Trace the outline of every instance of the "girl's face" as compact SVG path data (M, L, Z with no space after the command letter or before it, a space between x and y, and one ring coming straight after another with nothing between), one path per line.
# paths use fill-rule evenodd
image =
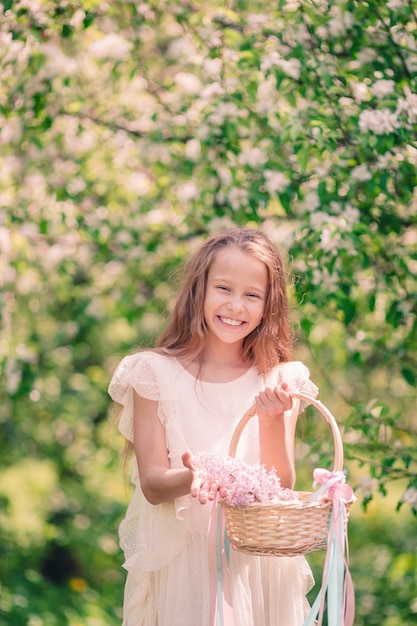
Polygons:
M204 316L208 329L210 339L216 339L222 343L227 344L242 343L245 337L253 331L261 321L265 306L269 285L267 267L262 261L234 246L224 248L218 252L209 270L208 274L204 305Z

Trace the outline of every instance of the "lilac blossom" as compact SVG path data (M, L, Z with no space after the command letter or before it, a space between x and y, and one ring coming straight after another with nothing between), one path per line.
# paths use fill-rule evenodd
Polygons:
M298 494L292 490L282 487L280 480L274 470L267 471L264 465L248 465L244 461L230 457L225 458L212 453L199 453L194 456L193 463L196 469L201 473L203 477L215 481L224 493L223 501L229 505L241 507L256 503L272 502L294 500L298 500Z

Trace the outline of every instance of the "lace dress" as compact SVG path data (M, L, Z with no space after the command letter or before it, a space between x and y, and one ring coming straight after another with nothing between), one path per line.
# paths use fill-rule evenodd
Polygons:
M148 504L141 491L136 464L134 461L132 476L134 495L120 527L120 543L125 555L124 566L128 572L125 589L123 626L209 626L209 577L207 551L207 528L212 504L202 505L189 495L158 505ZM253 402L255 395L266 386L287 382L290 389L300 389L316 395L318 389L309 379L308 369L300 362L282 363L265 376L260 376L254 366L232 382L214 383L198 381L175 359L148 350L125 357L117 368L109 387L109 395L123 406L119 429L129 441L133 441L133 389L143 397L158 401L158 414L165 430L171 468L183 468L181 457L184 451L212 451L227 457L230 440L237 423ZM235 626L301 626L308 609L306 595L313 583L311 571L304 557L258 557L231 550L230 558L231 586ZM259 463L257 418L249 422L240 439L237 456L252 464Z

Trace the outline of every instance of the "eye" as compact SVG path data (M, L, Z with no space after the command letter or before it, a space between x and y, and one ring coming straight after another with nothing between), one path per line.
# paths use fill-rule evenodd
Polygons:
M260 299L260 295L255 293L249 293L248 292L247 297L258 299Z
M217 285L217 289L224 291L229 291L229 288L223 285Z

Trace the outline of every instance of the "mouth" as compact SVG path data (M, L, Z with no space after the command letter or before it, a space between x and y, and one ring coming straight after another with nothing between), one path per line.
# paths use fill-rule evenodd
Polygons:
M218 319L225 325L231 327L240 327L244 325L245 323L246 322L234 319L221 316L218 316Z

